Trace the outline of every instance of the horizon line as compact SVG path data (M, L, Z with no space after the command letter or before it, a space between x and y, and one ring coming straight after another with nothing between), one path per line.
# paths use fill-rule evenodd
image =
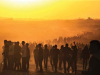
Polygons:
M16 18L8 17L10 18L6 17L0 17L0 21L1 19L4 20L6 19L7 21L8 19L13 20L35 20L40 21L53 20L89 20L87 19L94 20L100 20L100 18L93 18L89 17L85 18L82 18L78 17L80 18L68 19L42 19L30 18Z

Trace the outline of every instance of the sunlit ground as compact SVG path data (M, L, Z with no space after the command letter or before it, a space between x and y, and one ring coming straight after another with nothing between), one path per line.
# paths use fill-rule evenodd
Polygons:
M50 65L50 60L48 60L48 70L45 70L43 65L43 71L45 71L43 73L37 73L37 71L40 69L37 70L35 69L35 62L34 62L34 59L32 55L30 60L30 68L29 68L29 72L17 72L17 71L11 71L9 70L9 71L4 71L1 73L1 75L6 75L6 74L9 74L9 75L15 75L16 74L16 75L33 75L34 74L34 75L43 75L44 73L45 75L51 75L52 74L52 75L55 75L56 74L56 75L66 75L64 74L64 70L62 65L62 70L60 70L58 69L58 73L54 73L54 70L53 71L51 65ZM77 69L78 71L77 71L77 75L81 75L80 73L81 73L81 70L82 70L82 63L81 62L78 62L78 64L77 64ZM73 74L67 74L67 75L75 75L74 73ZM70 73L72 73L72 69L70 69ZM67 64L66 67L67 67ZM44 64L43 64L44 65Z

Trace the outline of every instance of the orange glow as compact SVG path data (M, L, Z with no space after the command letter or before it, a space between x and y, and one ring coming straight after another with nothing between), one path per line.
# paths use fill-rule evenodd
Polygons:
M96 1L97 0L0 0L0 17L16 18L25 18L40 19L75 19L80 17L83 18L91 17L94 18L98 18L100 17L99 12L100 14L100 9L98 9L100 6L100 0Z
M67 37L67 36L71 36L79 34L83 34L82 33L84 29L88 31L91 31L87 29L89 28L85 28L81 27L79 29L77 25L76 27L77 23L74 25L72 22L71 24L67 23L61 21L61 22L58 21L54 23L55 22L47 22L49 21L43 22L37 22L31 21L27 22L26 20L44 20L52 20L57 19L55 20L61 19L59 20L72 19L78 19L79 17L84 18L90 17L93 18L100 18L100 8L99 10L100 5L100 1L92 0L58 0L0 0L0 20L2 17L7 18L13 18L19 20L21 19L19 18L23 18L25 20L23 21L17 21L13 20L9 21L9 19L6 20L2 22L2 20L1 19L0 26L0 34L3 36L5 35L5 39L10 39L14 38L14 40L28 40L26 41L33 40L31 41L38 40L45 40L57 38L60 36ZM40 36L45 36L41 38ZM3 39L1 40L4 40L4 36ZM73 31L74 30L76 31Z
M100 34L96 34L100 31L99 27L98 26L96 27L95 25L98 25L100 22L95 23L95 21L93 22L87 22L87 20L85 24L85 22L73 21L67 21L70 19L76 19L83 18L87 19L87 17L91 17L93 19L100 19L100 0L0 0L0 50L3 50L1 49L4 43L3 44L3 40L8 39L6 40L17 41L24 41L28 42L39 41L39 42L41 41L52 40L56 38L63 37L71 37L83 34L85 32L92 32L90 31L97 33L94 35L93 35L95 39L95 37L100 35ZM43 20L41 21L34 21L36 20ZM42 21L45 20L47 21ZM89 38L90 39L91 35ZM86 38L85 40L87 41ZM98 28L98 32L97 30ZM85 38L84 36L83 38ZM2 53L1 51L0 53ZM54 21L51 21L52 20ZM94 26L91 26L92 25Z

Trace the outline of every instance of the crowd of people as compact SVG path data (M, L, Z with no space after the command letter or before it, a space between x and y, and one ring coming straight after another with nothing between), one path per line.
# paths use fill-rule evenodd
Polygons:
M64 46L63 44L59 50L57 47L57 45L52 46L52 47L49 51L48 46L47 44L43 46L42 44L37 44L34 50L33 49L35 64L36 64L36 68L37 70L39 66L40 68L39 72L43 72L43 67L42 63L44 60L44 67L47 71L48 67L48 60L50 57L50 63L52 67L52 70L54 70L56 74L58 68L57 64L59 64L59 70L62 70L62 68L64 69L64 73L69 72L70 67L72 68L72 72L77 72L77 63L78 59L77 58L78 48L75 42L72 42L75 44L70 48L68 43ZM27 42L25 45L25 41L22 41L22 48L19 44L19 42L13 42L5 40L4 41L4 45L3 50L4 50L2 54L3 54L4 58L4 65L3 69L17 70L21 70L25 71L29 69L30 52L29 45ZM96 63L100 62L99 54L100 54L99 52L100 48L100 42L96 40L94 40L90 42L90 44L89 49L87 45L85 45L85 46L81 53L81 59L83 59L83 69L86 70L87 68L87 61L89 60L90 56L91 53L92 55L92 56L89 62L89 67L88 72L82 72L84 73L91 74L92 71L94 73L98 71L97 69L100 64L96 64ZM66 69L66 63L68 63L68 67ZM21 63L21 59L22 57L22 61ZM93 66L94 64L95 63L95 66ZM63 64L63 68L62 66Z
M22 41L22 48L19 44L19 42L15 42L4 40L3 53L2 54L4 57L3 61L4 61L3 69L6 70L4 69L13 70L21 70L25 71L29 69L29 63L30 55L30 51L28 47L29 45L27 42L26 45L24 41ZM21 61L21 57L22 59L22 64Z
M41 46L41 44L36 45L36 49L34 51L34 57L36 65L36 69L37 69L39 64L40 68L40 72L43 72L42 66L42 62L44 59L44 68L47 69L48 60L50 57L50 63L52 67L52 70L56 70L54 71L57 72L57 65L59 62L59 70L62 70L62 66L63 66L64 72L65 74L67 70L68 73L71 66L72 70L72 72L75 72L76 74L77 68L77 59L78 61L77 57L78 49L74 41L74 45L70 48L68 44L65 45L65 48L63 44L59 50L57 47L57 45L51 46L53 47L49 50L47 46L48 45L44 45L44 47ZM90 56L88 46L86 45L83 50L81 54L81 58L82 58L84 63L85 69L84 69L84 66L83 68L85 71L86 70L87 64L87 60L88 60ZM68 63L68 67L66 69L66 63Z

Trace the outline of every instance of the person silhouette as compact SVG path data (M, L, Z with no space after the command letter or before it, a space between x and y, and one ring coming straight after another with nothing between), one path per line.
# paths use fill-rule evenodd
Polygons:
M90 43L89 52L90 50L91 57L89 62L89 66L88 71L82 71L82 74L87 75L100 75L100 42L97 40L92 40Z
M21 47L19 45L19 41L17 41L17 47L18 45L17 50L18 50L17 52L18 56L17 54L18 58L18 70L21 70Z
M72 60L71 58L72 62L71 60L72 66L72 72L76 71L75 72L76 75L77 69L77 54L78 50L76 46L77 45L73 46L72 47L73 51L72 56Z
M34 58L36 66L36 69L38 69L38 47L40 46L36 45L36 50L35 48L33 54L34 52Z
M63 69L61 68L63 61L63 52L64 46L62 45L60 50L59 53L59 70Z
M87 66L87 63L90 57L88 46L86 45L82 51L82 56L81 56L83 60L83 70L86 70Z
M44 60L44 66L47 71L47 65L49 54L49 48L48 50L47 45L45 45L45 48L43 52Z
M50 63L52 67L52 71L53 69L53 52L55 48L55 47L54 45L50 51Z
M57 71L57 66L59 53L59 49L57 49L57 45L55 45L55 49L53 51L53 63L55 70L55 74Z
M67 43L63 50L63 54L64 56L63 60L64 68L64 73L66 73L66 60L68 63L68 67L71 65L70 64L72 52L70 48L69 49L68 45ZM69 68L68 69L67 67L67 71L69 72Z
M43 72L42 66L43 56L43 50L41 46L41 44L39 44L38 57L38 59L40 70L39 72Z
M10 41L9 46L9 54L8 52L9 58L9 69L12 70L13 70L14 64L14 47L13 42Z
M8 42L7 40L4 40L3 53L2 54L4 57L4 63L3 68L4 70L7 69L8 66L7 65L8 53L9 49Z
M27 51L25 43L25 41L22 41L22 50L21 48L22 52L22 70L25 71L26 71L26 63L27 59L26 61L27 57L27 52L26 54Z
M8 48L7 57L8 55L7 60L7 68L10 69L11 69L10 67L11 63L10 65L11 62L10 59L9 55L10 57L9 52L10 51L9 48L11 44L11 41L8 41Z
M16 70L17 64L17 60L18 62L17 57L17 42L14 42L14 62L15 66L14 64L14 70Z
M26 43L27 55L27 59L26 63L27 67L27 71L29 69L29 65L30 55L30 50L28 46L30 45L27 43Z
M14 54L15 66L15 71L17 67L18 70L21 70L21 61L20 63L21 57L21 47L19 46L19 42L15 42L14 50Z

